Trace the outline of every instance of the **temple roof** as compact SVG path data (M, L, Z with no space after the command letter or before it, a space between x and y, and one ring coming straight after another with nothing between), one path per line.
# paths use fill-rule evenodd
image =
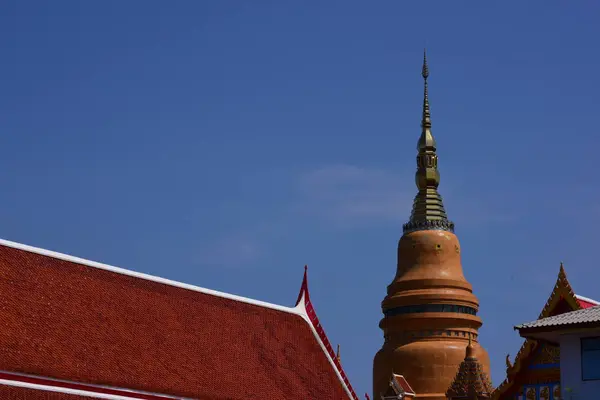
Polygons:
M456 376L450 386L446 394L449 399L470 398L488 398L493 391L493 386L487 375L483 370L482 366L474 355L474 350L470 339L469 344L466 349L466 355L464 360L460 365Z
M566 274L563 263L561 262L557 279L552 291L539 316L538 319L546 318L554 315L558 315L570 311L574 311L600 305L600 302L575 294ZM513 364L509 364L507 355L507 377L495 390L492 397L494 399L500 399L503 394L510 389L514 382L514 376L518 374L524 364L531 354L536 345L536 341L531 339L526 339L515 357ZM568 309L564 310L559 309L560 304L565 304Z
M0 240L0 317L4 321L0 334L0 372L25 376L29 379L47 379L50 386L83 385L80 389L99 393L104 390L134 392L136 398L170 398L235 399L261 398L310 399L357 399L316 315L309 296L306 270L296 307L284 307L155 277L16 243ZM28 387L13 390L33 390ZM43 397L48 398L79 398L71 397Z
M519 330L528 329L551 328L566 327L577 324L600 323L600 309L599 305L594 307L590 307L550 317L540 319L516 326L515 329Z

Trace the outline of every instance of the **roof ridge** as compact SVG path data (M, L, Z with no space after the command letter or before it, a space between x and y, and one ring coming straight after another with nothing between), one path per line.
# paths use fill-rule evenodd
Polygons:
M0 239L0 245L49 257L111 272L123 275L189 290L227 299L272 309L293 314L299 314L297 307L289 307L237 295L206 288L173 280L131 270L78 257L54 251L10 241L4 239Z

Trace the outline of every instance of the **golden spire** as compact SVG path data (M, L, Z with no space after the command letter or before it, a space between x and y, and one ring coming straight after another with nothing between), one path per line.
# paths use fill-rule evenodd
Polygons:
M422 69L422 74L424 81L424 94L421 127L421 134L417 144L417 168L415 179L418 192L414 200L412 212L408 223L404 224L404 233L420 230L430 230L434 229L452 231L454 230L454 224L448 220L443 204L442 199L437 190L440 180L440 175L438 169L438 159L436 151L436 143L431 131L431 119L428 92L428 83L429 71L425 51Z

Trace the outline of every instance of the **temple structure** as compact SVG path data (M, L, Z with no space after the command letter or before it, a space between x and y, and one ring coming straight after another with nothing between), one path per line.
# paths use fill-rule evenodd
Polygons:
M3 326L0 332L0 400L72 400L96 398L119 400L134 399L178 399L233 400L237 399L358 400L315 312L309 296L306 270L295 307L280 306L151 276L9 241L0 240L0 316Z
M454 232L454 224L448 219L438 188L440 181L436 143L432 134L428 87L429 70L425 56L423 64L424 94L420 137L417 144L417 165L416 178L417 192L409 221L403 226L403 234L398 245L396 274L382 303L383 318L379 324L385 336L383 346L375 356L373 371L373 399L382 399L388 389L391 375L396 374L404 376L416 394L416 399L443 400L465 357L465 349L472 338L470 353L478 359L483 372L489 376L489 358L487 353L478 343L478 328L483 324L478 315L478 300L472 292L472 287L463 275L460 244Z
M469 340L464 361L461 363L457 374L446 393L447 400L479 400L490 399L493 388L489 377L483 370L482 366L475 355L474 348L470 340Z
M492 400L560 400L560 347L546 343L541 343L533 339L526 339L514 359L514 363L510 362L509 355L506 359L507 367L507 377L496 389L492 395ZM559 315L568 312L600 305L597 301L575 294L567 277L563 264L561 263L557 279L551 294L541 312L538 319Z

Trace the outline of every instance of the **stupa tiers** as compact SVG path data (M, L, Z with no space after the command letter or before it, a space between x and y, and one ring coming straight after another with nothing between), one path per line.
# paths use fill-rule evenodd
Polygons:
M473 337L472 353L478 359L483 371L489 376L489 358L487 353L478 343L478 329L483 323L477 315L478 301L463 274L459 242L454 232L454 224L448 219L438 188L440 181L436 143L432 134L428 87L429 70L425 56L423 63L424 93L420 139L417 144L417 165L416 178L417 192L409 221L403 227L403 234L398 243L397 270L394 279L387 289L387 295L381 304L384 316L380 323L384 336L384 344L374 358L373 379L373 399L380 399L388 390L390 375L399 374L404 376L419 399L443 400L464 359L468 338Z

